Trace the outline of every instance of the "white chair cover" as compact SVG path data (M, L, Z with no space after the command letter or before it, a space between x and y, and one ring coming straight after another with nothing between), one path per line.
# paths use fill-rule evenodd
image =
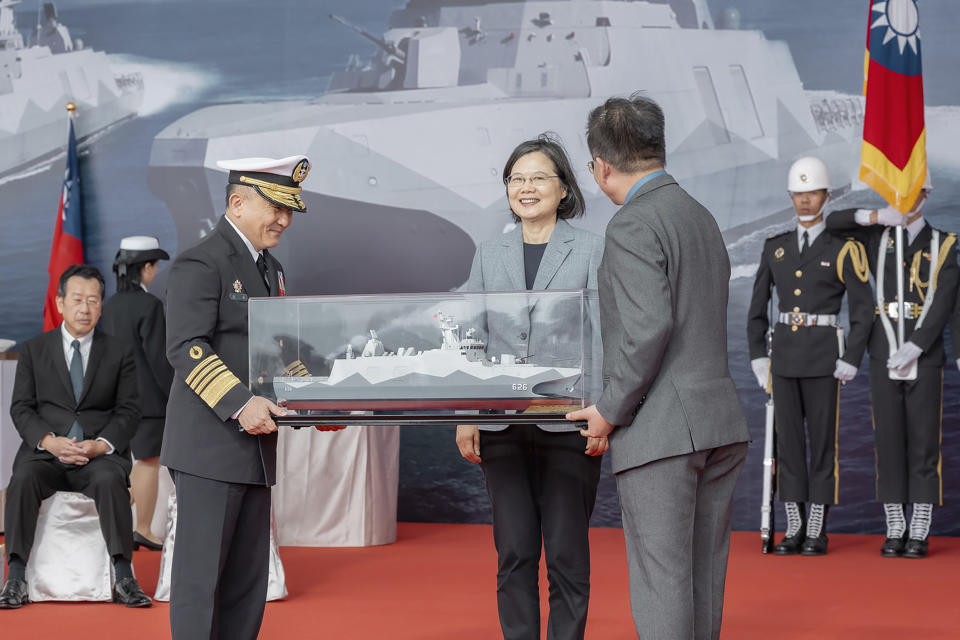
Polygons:
M175 542L177 515L176 494L170 493L168 500L168 508L167 527L161 559L160 570L154 600L168 602L170 598L172 564ZM287 597L288 593L285 584L285 572L278 551L275 525L271 512L271 525L269 559L269 569L267 593L267 602Z
M37 525L36 536L26 570L29 597L31 601L111 601L113 567L100 526L94 500L77 492L57 492L41 504Z
M396 541L397 498L399 467L399 426L352 426L338 432L318 432L311 428L296 430L285 428L280 430L277 465L277 483L273 491L273 504L279 544L285 546L354 547L389 544Z

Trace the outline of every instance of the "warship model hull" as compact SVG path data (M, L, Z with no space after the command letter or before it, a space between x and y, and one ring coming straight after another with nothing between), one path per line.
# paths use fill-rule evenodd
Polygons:
M457 0L411 0L394 14L383 38L361 33L381 46L380 55L364 66L356 63L332 77L329 92L311 100L223 105L201 109L178 120L156 135L151 153L149 185L171 210L183 245L193 244L210 230L219 214L225 177L214 162L225 157L303 153L310 156L314 169L303 185L308 209L324 214L298 219L298 232L286 248L291 256L324 254L324 263L292 269L333 283L327 293L403 291L413 284L427 290L446 290L464 281L474 245L501 232L510 218L499 171L515 144L547 130L558 132L571 154L591 214L578 223L600 234L615 210L584 169L588 156L583 128L588 111L608 97L641 91L657 100L666 112L669 171L713 212L722 231L734 235L753 230L784 210L783 179L790 164L800 155L815 154L833 167L855 167L862 126L862 98L805 90L786 44L768 40L758 31L714 28L703 0L671 0L667 3L594 0L469 3ZM379 273L375 284L355 265L366 260L391 264L390 274ZM853 176L836 176L838 190L848 187Z
M0 176L26 169L64 150L66 142L66 104L72 101L77 107L75 118L76 136L81 140L135 115L140 107L143 96L143 78L137 73L115 74L105 52L80 47L82 43L73 41L64 27L54 22L56 40L48 45L23 46L23 39L14 26L12 8L16 2L0 0Z

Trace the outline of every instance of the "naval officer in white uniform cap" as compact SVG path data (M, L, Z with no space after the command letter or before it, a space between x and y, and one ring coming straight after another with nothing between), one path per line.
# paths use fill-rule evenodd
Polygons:
M161 460L173 474L178 498L178 516L171 585L170 616L173 640L198 639L251 640L257 637L262 620L267 589L271 484L275 482L277 427L272 418L285 412L268 398L253 395L248 387L247 298L285 295L283 266L269 253L293 221L293 212L306 212L300 186L311 168L307 157L298 155L280 159L254 158L217 162L218 166L229 171L225 214L211 233L198 244L180 254L171 267L168 282L167 356L175 371L167 409Z

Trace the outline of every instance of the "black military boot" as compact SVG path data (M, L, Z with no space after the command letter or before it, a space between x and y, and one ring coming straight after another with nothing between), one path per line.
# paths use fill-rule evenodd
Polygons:
M928 552L928 539L929 531L932 519L932 511L933 505L930 503L914 503L911 516L909 538L905 544L902 556L906 558L922 558L927 556Z
M786 502L785 507L787 518L787 528L785 536L774 548L773 553L776 555L795 555L799 553L806 535L806 516L804 503L790 502Z
M828 543L828 539L825 532L826 528L826 521L829 505L815 503L812 504L807 526L807 536L801 548L801 554L805 556L818 556L827 554Z
M886 538L881 548L881 555L884 557L897 557L902 556L908 537L904 515L903 505L898 503L885 503L884 506L887 528Z

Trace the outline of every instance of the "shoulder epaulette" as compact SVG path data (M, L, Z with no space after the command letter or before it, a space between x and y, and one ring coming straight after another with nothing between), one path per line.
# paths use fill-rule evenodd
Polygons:
M767 241L773 240L789 234L793 232L793 229L789 229L785 231L784 231L771 235L767 237Z

